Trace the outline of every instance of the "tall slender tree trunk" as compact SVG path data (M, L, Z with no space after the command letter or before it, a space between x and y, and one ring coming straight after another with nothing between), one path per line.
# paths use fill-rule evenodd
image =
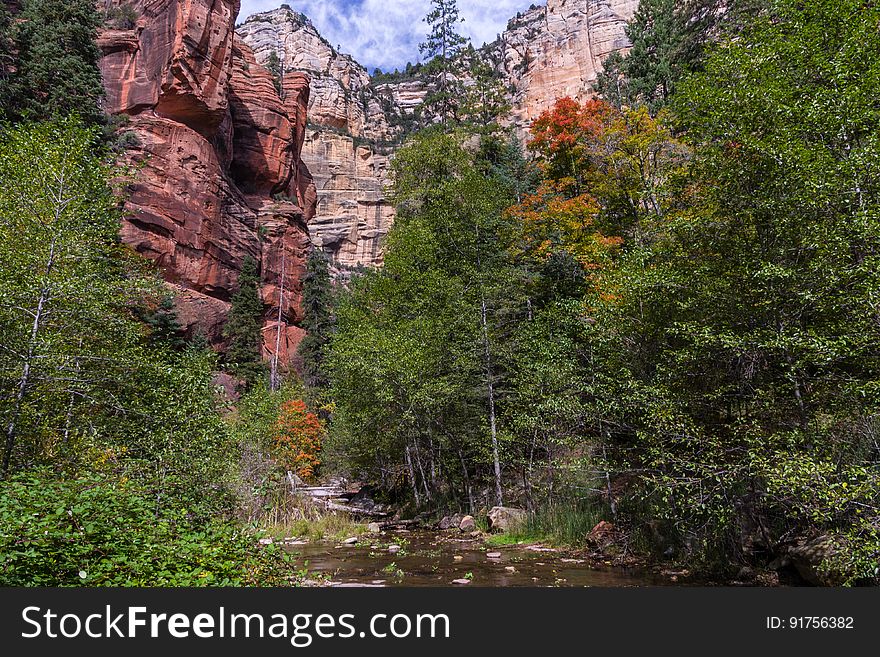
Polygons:
M8 473L15 444L17 424L20 418L22 406L30 383L31 373L38 335L45 317L46 308L50 294L49 277L54 269L56 245L53 239L46 267L46 280L40 292L35 311L21 375L18 381L15 399L9 417L6 429L5 447L2 465L2 474L4 478Z
M410 480L417 508L421 506L421 500L418 488L415 471L413 466L410 446L408 444L405 449L405 459Z
M496 501L499 506L503 505L502 485L496 413L491 352L488 328L487 305L484 293L481 299L481 321L483 337L489 411L489 416L495 484Z
M460 447L459 446L458 452L460 459L464 476L468 496L469 508L469 512L473 514L475 507L472 487L470 477L464 457Z

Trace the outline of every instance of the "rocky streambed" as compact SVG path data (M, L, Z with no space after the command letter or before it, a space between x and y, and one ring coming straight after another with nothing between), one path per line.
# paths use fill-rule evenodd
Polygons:
M487 536L477 530L472 516L452 516L429 528L414 520L399 520L388 508L373 502L367 488L333 479L320 486L307 487L291 481L294 490L330 512L347 513L368 524L368 533L340 541L324 541L310 542L293 539L284 540L284 547L293 556L306 584L339 587L535 586L539 587L640 586L670 583L665 579L648 572L638 572L540 544L495 546L486 542ZM489 514L489 523L497 530L502 530L524 512L497 506Z
M302 569L308 571L309 581L317 585L347 587L357 586L394 587L480 586L503 587L511 586L574 587L645 586L665 583L649 573L644 574L594 563L543 545L495 547L487 544L480 538L460 535L456 532L428 530L389 530L342 542L292 543L286 546Z

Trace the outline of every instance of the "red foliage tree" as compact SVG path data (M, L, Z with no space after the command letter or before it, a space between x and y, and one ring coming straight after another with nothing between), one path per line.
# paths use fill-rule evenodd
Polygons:
M300 400L294 400L283 404L274 429L273 442L273 457L284 467L304 479L313 478L317 469L321 462L319 456L325 434L325 429L320 419L308 410L305 403Z

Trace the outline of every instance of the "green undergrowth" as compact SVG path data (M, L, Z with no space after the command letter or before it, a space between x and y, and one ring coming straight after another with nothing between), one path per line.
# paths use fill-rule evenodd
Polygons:
M340 541L350 537L357 537L367 532L367 526L354 520L346 514L330 513L313 518L306 518L294 519L272 524L267 524L261 527L262 531L268 536L276 539L293 538L311 541L332 540Z
M589 533L603 518L604 510L601 505L583 504L569 506L557 505L537 510L528 516L525 522L507 532L499 534L492 534L487 537L487 544L501 546L522 544L545 543L557 546L570 547L579 547L583 546Z

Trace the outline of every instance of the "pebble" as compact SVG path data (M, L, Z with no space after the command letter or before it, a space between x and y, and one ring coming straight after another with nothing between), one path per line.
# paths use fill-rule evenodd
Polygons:
M459 562L463 560L463 556L461 555L455 555L454 554L453 559L455 562Z
M400 546L396 544L392 544L388 546L388 551L392 554L394 554L400 551Z
M514 573L516 572L516 568L513 566L506 566L504 570L510 573Z
M357 544L359 539L356 537L352 537L348 538L343 541L343 545L349 546Z
M463 578L461 579L456 579L452 581L453 584L462 585L466 585L470 584L472 580Z
M486 552L486 557L490 559L500 559L502 555L500 552L488 552L487 554Z

